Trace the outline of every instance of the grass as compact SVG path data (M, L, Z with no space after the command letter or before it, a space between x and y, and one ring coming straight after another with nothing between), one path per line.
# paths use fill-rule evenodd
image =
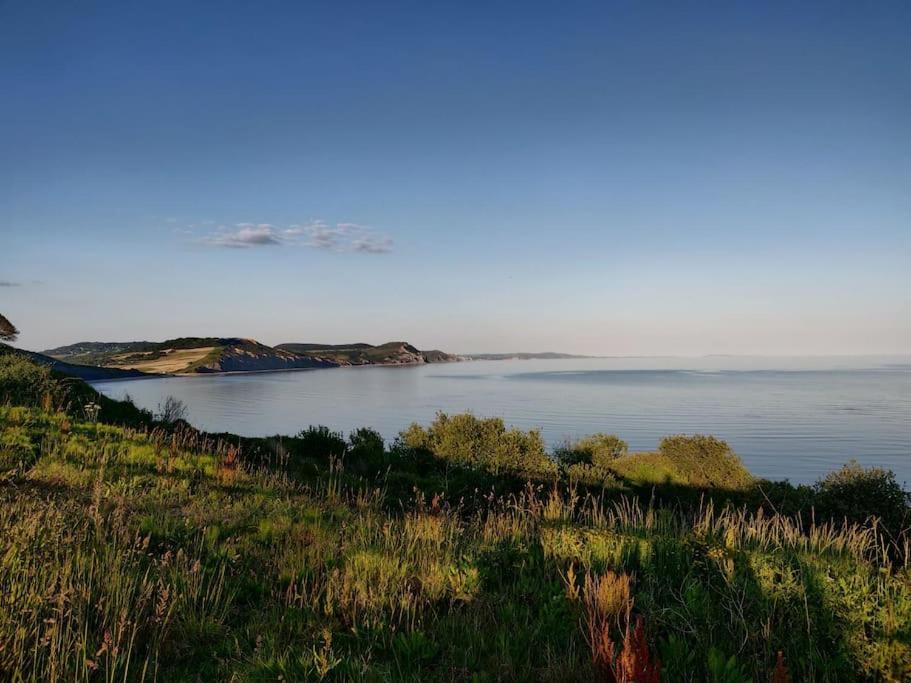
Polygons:
M702 458L711 442L674 442L637 464L642 476L631 473L636 454L618 455L613 488L571 486L553 469L534 479L515 470L515 453L537 454L535 437L507 436L495 476L477 456L502 425L458 418L474 437L459 449L452 419L426 429L458 463L400 442L387 449L369 429L345 439L327 430L306 430L300 437L252 440L204 435L184 426L106 424L40 404L0 408L0 679L14 681L236 680L429 681L549 680L794 681L907 680L911 675L911 568L906 535L884 532L879 525L779 514L752 502L752 490L734 466L730 485L711 495L697 486L689 497L647 486L660 462L676 487L692 487L686 455Z

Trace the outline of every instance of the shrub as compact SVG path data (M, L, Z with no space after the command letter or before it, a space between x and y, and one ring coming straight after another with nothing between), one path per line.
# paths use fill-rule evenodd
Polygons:
M547 456L543 440L538 430L523 431L515 428L507 429L501 418L478 418L469 413L450 416L440 411L428 429L414 423L400 434L400 440L408 448L429 453L447 463L485 471L495 474L516 474L545 477L555 476L557 471L555 463Z
M131 426L149 426L153 420L150 412L138 408L129 401L118 401L104 396L80 379L66 376L15 352L10 347L0 344L0 403L33 407L42 407L48 410L63 410L80 419L86 419L89 405L94 417L103 422Z
M748 488L753 482L753 478L727 443L712 436L698 435L691 436L677 435L662 438L659 445L659 453L669 460L681 477L688 485L700 488L717 488L734 490Z
M331 458L339 459L343 458L347 450L347 444L341 432L336 432L323 425L311 426L297 434L298 454L307 457L327 460Z
M28 406L40 406L49 399L53 400L57 393L57 386L48 367L30 361L25 358L12 354L0 355L0 402Z
M346 459L349 463L362 469L382 467L385 459L385 444L383 438L376 430L364 427L353 431L349 435Z
M581 484L587 486L603 487L608 488L619 486L619 480L614 472L607 467L580 462L570 465L563 470L571 483Z
M565 445L555 450L555 456L560 463L567 466L579 464L587 464L602 467L608 466L613 460L626 454L628 450L628 444L617 436L612 434L596 433Z
M182 401L170 395L166 397L163 403L159 403L156 417L163 423L169 425L177 423L179 421L186 421L188 412L186 404Z
M909 524L909 497L898 483L892 471L876 467L865 468L855 461L851 461L840 469L827 475L815 484L817 513L837 519L863 523L871 518L878 518L891 534L897 534Z

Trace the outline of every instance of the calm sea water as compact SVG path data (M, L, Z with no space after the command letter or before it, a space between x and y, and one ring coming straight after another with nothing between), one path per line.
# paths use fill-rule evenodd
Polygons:
M678 433L709 433L728 440L755 475L808 483L850 459L891 469L911 487L911 356L888 358L645 358L483 361L403 367L365 367L194 377L181 377L95 383L99 390L117 399L129 394L137 404L153 410L169 394L187 403L191 423L201 428L249 435L290 434L315 423L346 431L370 425L390 439L411 422L429 423L436 411L471 411L480 416L498 416L520 428L540 428L549 444L599 431L617 433L635 449L653 449L662 435Z

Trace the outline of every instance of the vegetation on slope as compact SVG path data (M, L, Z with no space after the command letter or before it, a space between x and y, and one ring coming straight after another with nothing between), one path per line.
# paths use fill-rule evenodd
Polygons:
M0 342L0 356L13 356L23 358L30 362L44 366L62 375L78 378L88 381L94 381L110 379L122 379L136 377L140 377L144 375L141 371L117 368L99 367L66 362L42 354L15 348Z
M396 341L377 345L362 343L331 345L308 343L280 343L276 348L289 351L303 355L329 359L343 365L394 364L413 364L429 362L446 362L458 360L458 357L438 350L422 351L406 342Z
M251 339L234 338L185 337L159 342L82 342L45 351L46 355L58 360L83 365L134 369L149 373L192 374L198 373L256 371L320 367L333 367L339 365L394 364L409 364L450 361L458 358L440 351L420 351L406 342L391 342L377 346L366 344L338 345L300 344L281 344L273 348Z
M465 680L639 681L902 680L911 675L911 567L904 521L908 501L885 472L852 469L803 490L746 479L736 457L718 441L672 437L655 456L672 481L654 486L619 439L601 434L589 442L567 445L584 453L570 458L550 458L535 433L508 429L498 420L442 415L430 426L410 428L391 446L369 428L344 436L316 426L293 437L254 439L201 434L180 421L168 426L129 406L119 413L86 409L87 385L55 379L46 369L9 357L0 365L0 680ZM609 488L571 486L570 467L599 466L612 474ZM892 505L889 534L867 515ZM801 517L775 513L796 501L805 508ZM709 482L699 466L718 453ZM824 509L827 497L849 506Z
M258 371L336 366L333 361L312 357L306 357L283 350L270 347L251 339L237 338L218 338L184 337L158 342L126 342L122 343L84 342L49 350L45 353L53 358L81 364L118 368L127 368L150 373L188 374L220 372Z

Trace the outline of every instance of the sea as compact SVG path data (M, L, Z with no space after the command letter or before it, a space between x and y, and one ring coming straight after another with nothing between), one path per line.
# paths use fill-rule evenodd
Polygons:
M911 356L786 358L713 356L696 358L579 358L552 360L483 360L409 366L373 366L95 382L96 389L113 398L131 397L137 405L155 411L169 394L185 402L190 422L201 429L255 436L296 433L310 425L323 425L346 433L363 425L375 428L389 441L412 422L428 424L438 411L500 417L509 425L524 429L539 429L550 447L596 432L615 433L627 441L632 451L654 449L662 436L676 434L712 434L727 441L756 476L809 484L850 460L891 469L907 489L911 489Z

